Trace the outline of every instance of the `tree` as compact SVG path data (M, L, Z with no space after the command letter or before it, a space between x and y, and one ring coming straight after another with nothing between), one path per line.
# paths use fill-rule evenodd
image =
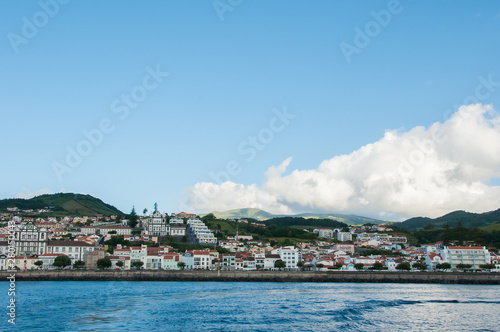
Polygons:
M364 264L362 263L358 263L354 265L355 269L358 270L363 270L364 268Z
M77 269L81 268L86 264L83 261L79 260L77 261L73 264L73 268Z
M338 262L338 263L335 264L334 268L337 269L341 269L343 266L343 264Z
M468 269L472 268L472 265L468 264L464 264L460 263L462 264L457 264L456 268L459 270L464 270L464 271Z
M61 268L64 268L71 265L71 260L68 256L64 255L60 255L56 257L54 261L53 266Z
M304 266L304 265L303 261L299 261L296 265L298 265L296 266L302 270Z
M177 265L181 270L184 270L186 264L183 262L178 262Z
M382 270L383 268L383 264L379 262L375 262L377 263L374 263L372 269L375 270Z
M451 264L446 262L442 263L440 263L436 265L436 268L439 270L446 270L451 269Z
M489 270L497 268L496 267L496 265L494 264L482 264L484 265L480 265L478 266L482 269L486 269Z
M274 267L280 269L281 271L281 269L286 267L286 263L282 260L276 260L274 264Z
M216 216L212 213L210 213L206 215L201 218L202 221L205 222L216 220Z
M146 215L148 211L148 210L146 207L143 211L143 215Z
M43 264L43 262L39 260L35 262L34 265L38 266L39 270Z
M187 238L188 237L184 236L181 238L181 242L186 243L188 242Z
M134 206L130 214L128 220L129 218L129 226L130 228L134 228L136 227L138 222L138 218L137 214L135 210L135 208Z
M427 264L423 261L418 262L414 263L412 267L414 268L422 271L427 270Z
M319 270L320 269L324 267L324 264L320 263L316 264L316 266Z
M107 257L100 259L97 262L97 266L99 269L103 269L110 268L112 264L110 259Z
M132 264L132 266L137 268L139 269L145 264L141 261L135 261L133 262L132 262L131 266Z
M397 270L408 271L412 270L411 269L410 263L406 262L401 262L403 263L398 264L396 267Z
M118 261L116 264L116 266L119 266L117 267L122 268L124 265L122 261Z

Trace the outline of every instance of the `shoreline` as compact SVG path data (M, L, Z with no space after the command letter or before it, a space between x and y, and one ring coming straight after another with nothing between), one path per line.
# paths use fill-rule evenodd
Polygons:
M16 281L173 281L228 282L326 282L375 283L423 283L446 284L477 284L500 285L500 273L443 272L413 272L363 271L260 271L221 271L199 270L169 271L150 271L146 270L130 271L62 270L36 271L0 271L0 280L7 281L10 276L14 274Z

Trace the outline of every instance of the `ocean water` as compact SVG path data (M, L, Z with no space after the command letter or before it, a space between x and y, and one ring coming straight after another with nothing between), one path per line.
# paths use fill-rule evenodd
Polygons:
M498 316L500 309L500 286L482 285L394 284L340 283L257 283L235 282L16 282L16 326L7 322L8 282L0 282L0 299L4 312L0 329L26 331L500 331Z

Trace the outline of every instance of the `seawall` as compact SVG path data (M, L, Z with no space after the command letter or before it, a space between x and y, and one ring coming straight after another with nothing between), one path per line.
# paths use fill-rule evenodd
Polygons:
M333 271L323 272L317 271L295 272L283 271L208 271L203 270L193 271L149 271L145 270L133 271L112 271L66 270L38 271L22 271L14 272L0 271L0 280L7 281L7 277L15 274L16 281L200 281L265 282L343 282L366 283L426 283L449 284L500 284L500 273L474 273L444 272L394 272L382 271L378 272L370 271Z

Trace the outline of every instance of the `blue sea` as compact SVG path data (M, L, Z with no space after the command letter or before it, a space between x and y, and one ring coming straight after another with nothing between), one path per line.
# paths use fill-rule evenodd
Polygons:
M500 309L500 286L477 285L399 284L336 283L257 283L235 282L16 282L16 326L7 322L8 282L0 282L0 299L4 309L3 320L0 326L3 330L36 331L298 331L500 331L498 316Z

